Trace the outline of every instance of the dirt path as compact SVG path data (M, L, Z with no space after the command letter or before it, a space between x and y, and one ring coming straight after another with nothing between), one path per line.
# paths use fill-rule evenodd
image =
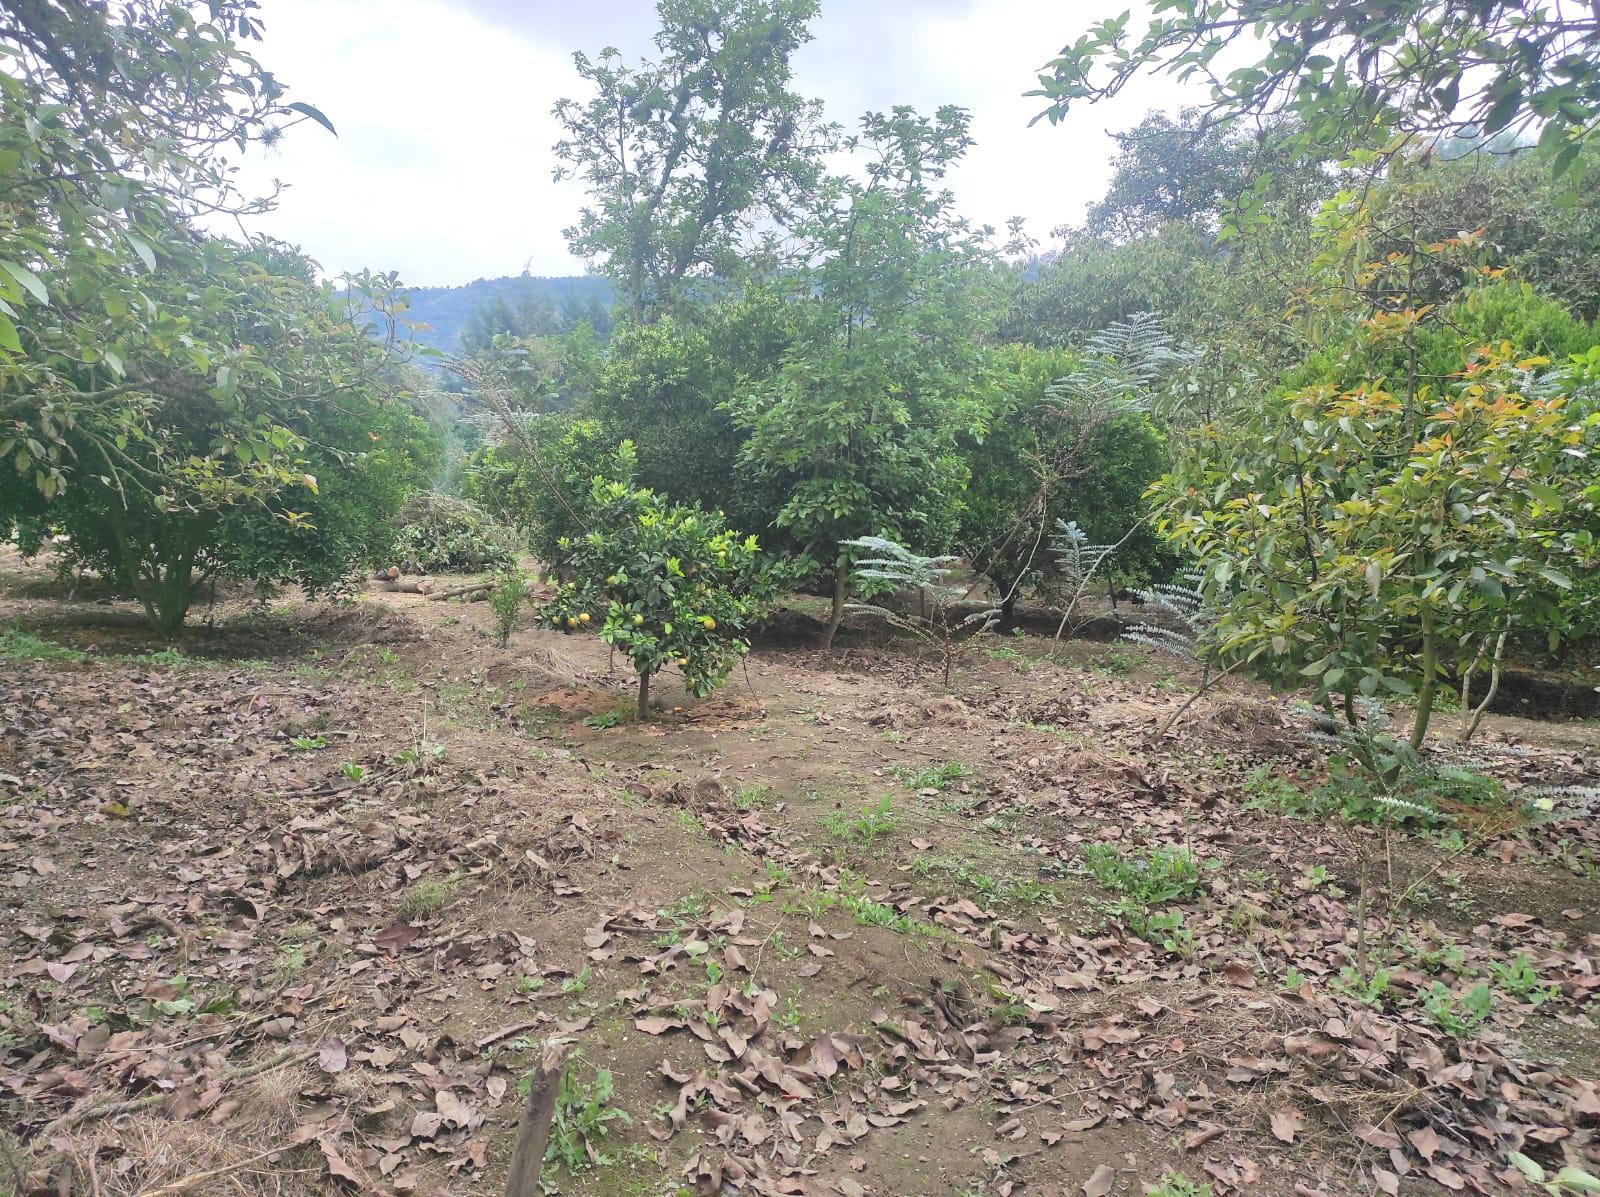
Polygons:
M1323 752L1285 705L1242 685L1199 704L1178 736L1151 746L1148 730L1189 694L1184 670L1116 647L1077 644L1055 665L1031 641L996 641L944 695L914 659L864 637L835 656L765 645L721 694L642 727L611 724L630 685L596 641L529 630L495 649L486 608L390 594L342 608L291 606L248 619L230 607L165 655L116 610L34 596L14 578L0 620L41 639L9 642L0 725L0 1119L39 1190L135 1194L200 1175L191 1192L499 1193L514 1138L518 1083L547 1035L570 1037L577 1054L550 1179L566 1193L1133 1194L1178 1171L1220 1193L1499 1192L1512 1176L1510 1154L1598 1171L1595 1000L1600 987L1599 833L1592 815L1530 826L1527 808L1470 851L1489 809L1461 809L1454 827L1396 837L1391 860L1370 826L1284 814L1320 779ZM1513 784L1600 782L1600 728L1495 719L1475 767ZM1405 903L1368 902L1366 977L1356 976L1361 861L1375 895L1410 887ZM1481 1019L1468 1008L1478 984L1491 996ZM1151 861L1176 871L1155 892Z

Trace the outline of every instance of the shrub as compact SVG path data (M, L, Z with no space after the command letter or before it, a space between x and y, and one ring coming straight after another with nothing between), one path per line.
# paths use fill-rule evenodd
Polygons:
M502 648L507 646L521 607L528 594L527 578L519 567L511 565L503 569L491 592L491 605L495 617L498 642Z
M362 322L335 308L328 289L314 281L312 263L290 250L270 243L247 247L211 238L195 243L195 261L166 265L148 275L145 284L183 315L167 314L159 325L128 328L119 342L117 370L104 360L72 366L80 392L118 391L115 405L138 411L134 426L111 433L94 421L61 421L61 445L73 464L66 485L44 474L31 489L0 483L0 532L13 530L24 553L36 552L55 533L66 534L62 568L89 568L141 603L152 623L165 633L178 630L201 587L221 577L252 581L265 593L280 584L299 584L312 593L337 588L387 548L395 512L407 490L433 471L438 438L387 390L385 352ZM369 282L349 290L349 305L386 302L390 284ZM0 435L0 455L20 465L27 446ZM198 346L214 341L228 346L214 359Z
M1207 425L1185 446L1175 469L1155 486L1163 532L1203 563L1202 593L1219 611L1213 647L1230 660L1248 660L1282 685L1316 684L1318 699L1331 714L1335 695L1352 718L1358 696L1416 696L1411 746L1422 746L1444 663L1453 652L1465 658L1503 633L1547 633L1553 644L1568 624L1559 601L1596 553L1595 524L1600 495L1589 456L1600 443L1600 421L1558 395L1539 397L1538 360L1513 362L1508 344L1478 349L1466 371L1440 392L1394 393L1377 378L1345 392L1319 386L1269 401L1240 426Z
M507 567L514 562L517 547L514 535L472 502L433 492L422 492L412 496L401 511L399 532L395 536L394 551L397 558L429 572L474 572Z
M687 689L701 697L715 690L750 647L744 634L770 611L773 591L753 536L743 538L725 527L722 514L669 503L662 497L624 482L595 478L583 515L590 528L582 537L561 547L575 575L542 610L555 627L571 632L594 631L629 658L639 678L636 715L641 720L647 716L650 679L671 661L683 671Z
M576 541L584 530L577 517L597 475L615 480L628 476L631 449L625 449L594 420L554 415L514 415L515 433L479 450L470 461L464 480L464 494L502 523L518 531L541 561L550 565L565 565L563 541Z

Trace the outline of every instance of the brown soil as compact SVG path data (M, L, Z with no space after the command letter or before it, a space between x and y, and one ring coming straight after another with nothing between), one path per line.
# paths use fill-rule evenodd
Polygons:
M1192 692L1190 670L1122 647L1004 638L975 649L948 695L927 667L871 625L852 627L831 656L806 648L807 615L784 616L718 696L695 702L662 678L652 722L628 723L633 682L596 639L526 629L496 648L486 605L387 593L339 606L292 603L260 611L227 596L165 655L126 605L64 597L37 570L1 560L0 623L84 652L82 659L0 661L0 1124L26 1193L139 1194L181 1182L191 1193L500 1193L515 1133L518 1083L548 1035L572 1039L580 1088L609 1071L619 1118L588 1140L594 1166L548 1170L561 1193L1133 1194L1177 1171L1224 1194L1499 1191L1512 1181L1507 1152L1599 1172L1596 1005L1600 988L1599 834L1592 813L1533 826L1523 817L1465 848L1327 819L1295 819L1252 805L1266 777L1321 779L1327 763L1290 705L1242 682L1201 700L1164 742L1152 730ZM1491 716L1471 762L1512 785L1600 783L1600 727ZM1179 845L1205 863L1196 891L1155 907L1183 923L1138 929L1087 867L1091 844L1137 856ZM1437 981L1461 998L1479 980L1496 986L1488 1019L1458 1034L1429 1014L1423 990ZM1389 986L1364 1005L1340 978L1364 943ZM1355 911L1364 871L1370 888L1364 938ZM1520 958L1527 984L1494 978Z

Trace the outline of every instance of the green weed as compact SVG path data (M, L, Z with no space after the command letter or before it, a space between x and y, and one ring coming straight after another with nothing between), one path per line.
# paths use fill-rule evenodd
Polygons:
M1184 848L1172 846L1152 846L1142 857L1126 855L1114 844L1097 843L1089 846L1086 857L1089 873L1103 888L1148 906L1159 905L1178 900L1190 900L1198 893L1201 881L1200 866L1191 852Z
M1525 954L1520 954L1510 962L1492 961L1488 964L1488 970L1500 987L1519 999L1538 1006L1558 996L1558 988L1552 985L1546 985Z
M1213 1189L1208 1183L1192 1181L1184 1173L1164 1173L1155 1184L1146 1186L1145 1193L1146 1197L1213 1197Z
M832 812L821 819L822 825L834 838L870 850L877 841L892 832L896 819L892 807L894 795L886 794L874 804L862 806L855 815L840 811Z
M38 637L14 625L0 630L0 659L64 662L79 662L86 659L86 654L79 650Z
M1380 1006L1389 988L1390 976L1388 969L1377 968L1369 978L1364 978L1354 966L1345 966L1331 985L1334 990L1363 1004L1374 1007Z
M545 1158L549 1162L572 1171L609 1164L612 1160L600 1150L598 1145L609 1133L609 1125L615 1121L627 1125L631 1120L627 1112L609 1106L615 1091L612 1073L604 1068L597 1069L591 1083L585 1085L580 1077L578 1062L567 1066L562 1078ZM526 1097L531 1081L527 1077L519 1085L519 1093Z
M890 771L911 790L942 789L951 782L971 777L974 772L971 767L960 761L943 761L917 769L905 766L893 766Z
M1492 1010L1493 992L1487 983L1478 983L1458 997L1446 986L1436 980L1420 992L1424 1006L1433 1022L1448 1034L1460 1036L1484 1021Z

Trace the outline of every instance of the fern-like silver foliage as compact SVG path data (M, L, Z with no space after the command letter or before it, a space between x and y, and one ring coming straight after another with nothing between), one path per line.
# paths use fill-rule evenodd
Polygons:
M1074 590L1084 588L1095 577L1114 551L1115 545L1092 543L1086 533L1073 521L1058 519L1050 541L1050 550L1056 561L1065 587Z
M1135 592L1144 604L1147 614L1166 617L1160 623L1150 618L1127 629L1121 639L1189 660L1198 660L1204 640L1218 617L1198 588L1199 575L1184 575L1186 582L1161 583Z
M1176 344L1158 314L1143 311L1114 323L1092 337L1085 347L1083 362L1076 371L1052 384L1047 393L1052 400L1123 405L1141 408L1156 404L1164 384L1195 360L1197 351Z

